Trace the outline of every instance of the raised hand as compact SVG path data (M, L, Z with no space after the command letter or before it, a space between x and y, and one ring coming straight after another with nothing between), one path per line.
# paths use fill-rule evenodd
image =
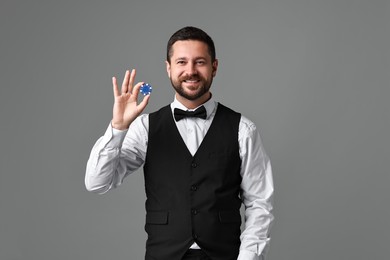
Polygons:
M141 85L144 83L140 82L133 86L136 73L134 69L131 72L127 70L124 77L122 85L121 90L118 89L116 78L114 77L112 78L114 98L115 100L113 108L113 112L112 127L116 129L123 130L129 128L130 124L140 115L145 108L151 95L146 95L141 102L137 105L137 100Z

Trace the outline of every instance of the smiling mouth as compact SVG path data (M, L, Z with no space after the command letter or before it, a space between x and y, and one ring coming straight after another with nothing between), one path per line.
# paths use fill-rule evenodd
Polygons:
M194 79L192 80L185 80L182 82L189 83L196 83L200 81L200 80L195 79L197 80Z

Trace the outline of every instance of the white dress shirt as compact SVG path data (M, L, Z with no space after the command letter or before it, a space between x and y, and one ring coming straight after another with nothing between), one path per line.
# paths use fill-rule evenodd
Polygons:
M245 209L245 227L240 237L241 242L238 260L257 260L264 259L269 246L270 239L269 234L270 228L273 221L272 209L273 185L272 171L270 161L264 150L260 136L253 122L241 115L238 137L240 157L242 162L240 173L242 177L241 190L241 196ZM99 138L92 149L86 169L85 183L87 190L101 194L119 186L127 176L143 165L147 152L149 123L148 114L139 116L130 126L128 130L119 130L112 128L111 122L103 137ZM184 141L192 155L196 153L214 118L217 109L218 103L212 98L203 104L207 112L207 119L193 118L185 118L175 123ZM175 98L171 105L172 115L174 108L192 111L196 109L188 109ZM190 248L199 248L195 243Z

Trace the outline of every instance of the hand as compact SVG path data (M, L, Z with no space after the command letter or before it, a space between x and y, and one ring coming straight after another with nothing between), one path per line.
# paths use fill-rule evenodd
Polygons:
M133 87L136 71L133 69L130 74L129 70L126 71L125 76L123 80L121 91L119 89L115 77L112 78L114 98L115 100L113 108L113 112L112 127L116 129L123 130L129 128L130 124L140 115L146 106L151 95L146 95L141 102L137 105L137 100L141 85L144 83L140 82Z

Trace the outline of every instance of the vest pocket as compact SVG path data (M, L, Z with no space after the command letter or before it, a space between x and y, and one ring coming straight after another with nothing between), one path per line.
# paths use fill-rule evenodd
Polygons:
M241 216L239 211L235 210L231 210L229 211L219 211L219 219L221 223L232 223L241 222Z
M169 215L167 211L148 211L146 215L146 224L167 225L165 224L168 224L168 215Z

